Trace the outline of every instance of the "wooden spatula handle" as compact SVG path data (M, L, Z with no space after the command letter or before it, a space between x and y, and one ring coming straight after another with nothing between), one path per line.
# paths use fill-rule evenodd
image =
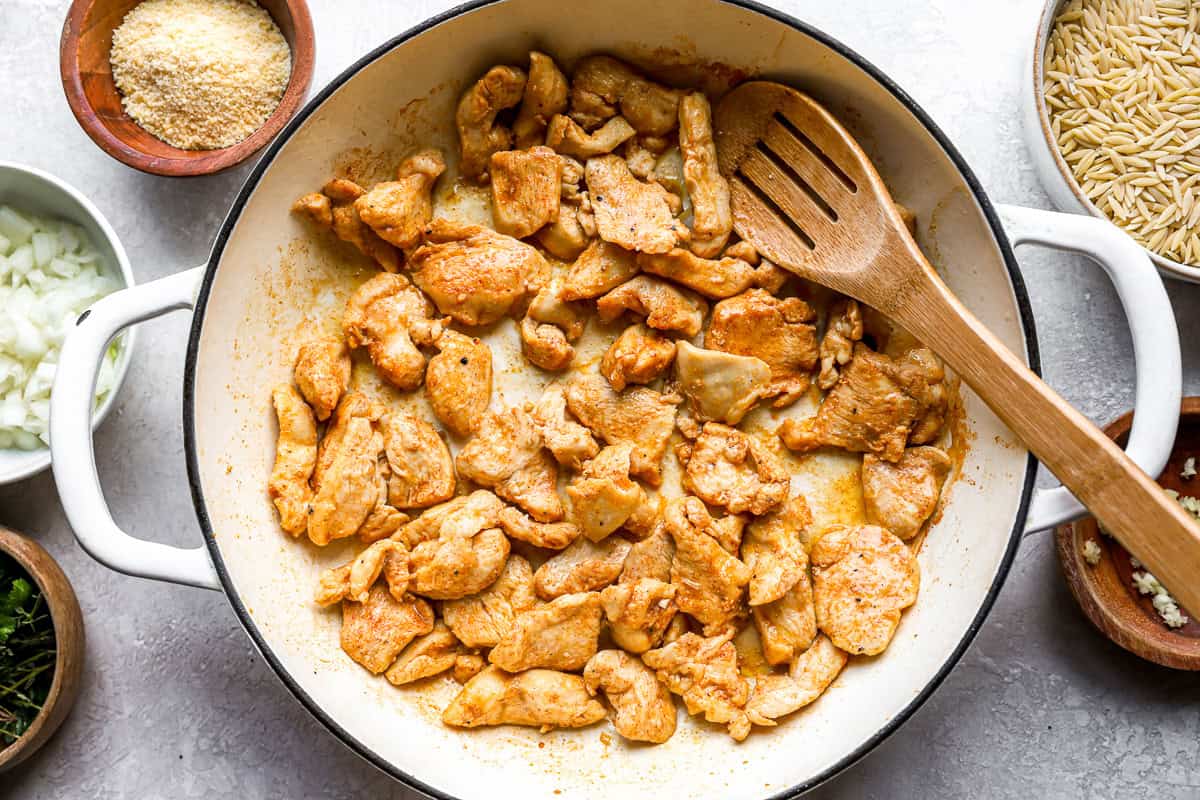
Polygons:
M1200 526L1110 439L1033 373L952 294L936 274L930 280L912 284L887 313L942 357L1067 488L1092 512L1100 524L1151 570L1185 608L1200 613Z

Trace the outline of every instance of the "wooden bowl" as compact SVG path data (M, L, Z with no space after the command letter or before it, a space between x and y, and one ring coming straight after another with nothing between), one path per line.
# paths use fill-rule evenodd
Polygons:
M213 150L182 150L165 143L139 126L126 114L112 76L109 58L113 31L140 0L73 0L64 25L60 48L60 69L64 91L74 116L90 138L112 157L143 172L166 176L194 176L218 173L247 159L270 141L302 105L311 82L315 53L312 23L306 0L259 0L261 6L270 13L291 48L292 68L289 82L278 107L262 126L248 138L230 147Z
M0 773L25 760L46 743L64 720L75 702L80 685L85 653L85 636L81 610L70 582L50 554L36 542L0 526L0 550L14 558L33 579L42 592L51 615L56 639L57 655L53 682L41 711L24 735L6 748L0 749Z
M1177 630L1166 627L1154 608L1148 595L1140 595L1131 580L1132 567L1129 554L1116 540L1102 534L1094 518L1087 517L1058 527L1055 536L1059 560L1070 588L1085 614L1104 635L1123 648L1154 663L1181 670L1200 670L1200 620L1188 609L1181 609L1190 620ZM1185 481L1180 474L1187 457L1200 457L1200 396L1183 399L1179 428L1171 458L1158 480L1160 485L1186 495L1200 496L1200 475ZM1123 445L1132 424L1133 413L1129 412L1105 428L1106 434ZM1090 539L1096 541L1101 550L1101 561L1093 567L1083 557L1083 544Z

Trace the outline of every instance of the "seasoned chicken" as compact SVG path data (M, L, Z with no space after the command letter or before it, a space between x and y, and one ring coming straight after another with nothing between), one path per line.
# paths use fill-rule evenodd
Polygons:
M784 596L776 600L752 608L753 617L759 636L765 660L772 665L786 664L811 645L817 633L817 627L811 582L807 570Z
M457 654L451 673L453 679L461 685L466 683L486 668L487 663L483 656L475 653Z
M322 607L347 599L357 602L365 601L371 588L382 574L385 578L389 591L395 599L402 600L407 590L409 579L409 558L407 549L401 541L383 540L370 545L352 561L322 573L315 596L315 602Z
M732 297L751 288L754 284L756 270L746 262L739 259L726 257L718 260L703 258L688 250L675 248L665 253L639 253L637 257L638 266L645 272L669 279L712 299L722 299Z
M824 635L818 635L812 645L794 661L787 675L771 675L758 678L746 706L747 715L754 724L768 726L775 725L775 720L792 713L810 704L822 695L847 663L848 655L838 648Z
M509 672L518 672L533 668L544 668L570 671L581 670L597 651L602 618L602 613L599 594L594 592L562 595L552 601L521 613L501 640L491 651L488 657L490 662Z
M749 594L750 606L762 605L782 598L808 571L808 559L803 532L812 524L812 515L803 496L798 495L791 498L770 513L750 521L741 544L741 557L752 572Z
M537 238L540 244L555 257L564 261L571 261L577 258L596 234L594 215L589 195L583 188L584 166L574 159L560 155L563 171L558 218L539 231Z
M750 687L739 672L736 649L727 637L704 638L693 633L685 633L677 640L661 648L644 653L642 660L672 692L681 695L689 715L704 712L705 719L710 722L727 725L730 736L741 742L750 732L750 722L744 709L750 694Z
M645 577L663 582L669 582L675 547L672 537L666 531L664 525L660 527L645 538L633 544L624 562L620 578L621 583L635 582Z
M362 188L350 180L335 178L328 182L319 193L311 193L298 199L292 207L292 211L306 216L319 226L330 228L339 239L352 245L388 272L395 273L400 268L401 256L397 249L385 241L360 219L354 203L365 193Z
M665 514L665 529L672 536L676 548L671 571L671 583L677 587L675 601L679 608L706 626L721 626L744 612L743 594L751 576L749 568L734 556L725 551L710 532L714 522L703 503L691 496L669 501Z
M583 465L582 472L567 485L566 492L572 504L571 519L591 541L600 541L621 526L646 499L644 489L629 477L633 445L627 442L605 447L597 456Z
M948 390L945 383L946 375L941 361L929 348L915 347L905 352L901 357L901 361L915 366L923 372L927 390L918 396L926 410L910 433L909 442L914 445L928 444L937 440L941 433L947 417L949 406Z
M439 539L418 545L411 554L413 571L412 592L433 599L456 599L480 592L497 579L510 553L509 541L500 528L489 528L472 536L464 537L443 534Z
M512 675L495 666L490 666L471 679L443 712L442 723L456 727L472 727L509 724L539 727L544 732L558 728L576 728L593 724L607 716L604 706L589 695L582 676L545 669L535 669Z
M919 567L914 553L898 538L884 529L873 525L835 526L824 533L814 544L811 553L814 603L818 627L840 648L854 654L876 655L887 647L899 624L902 610L916 602L919 586Z
M899 461L893 464L881 460L870 454L864 455L861 474L866 521L886 528L905 542L916 535L935 510L944 483L952 467L951 459L940 449L930 446L907 448Z
M558 467L552 456L544 450L542 435L531 414L523 408L515 407L503 411L486 413L475 436L459 452L456 463L459 475L482 486L493 488L497 495L519 506L540 522L554 522L563 519L564 510L556 488Z
M675 372L680 390L688 401L691 412L699 422L713 420L735 426L768 391L771 379L771 370L768 364L757 357L737 355L716 350L698 348L681 339L677 345Z
M281 384L272 391L272 399L279 425L275 462L268 483L268 494L279 513L281 528L294 537L303 534L307 528L309 508L313 495L309 482L317 462L317 432L313 412L294 388L287 384Z
M440 333L434 343L440 352L430 359L425 378L425 394L436 417L454 434L465 437L476 433L480 421L490 402L493 375L491 351L487 344L478 338L469 337L448 328Z
M548 386L541 397L531 410L532 418L539 428L545 445L551 452L560 465L577 471L582 468L582 464L595 456L600 449L590 431L585 427L567 416L566 400L562 386L556 383Z
M678 123L679 91L660 85L640 75L625 63L606 55L584 57L577 65L572 77L570 97L570 116L586 129L593 129L620 112L639 133L651 136L663 136L673 130Z
M347 600L342 603L341 647L351 658L374 674L382 673L392 664L403 649L415 638L433 631L435 617L432 608L422 598L406 595L398 601L382 586L377 585L370 590L365 601L357 602Z
M677 589L674 585L654 578L646 577L626 581L623 573L621 582L606 587L600 594L603 607L614 642L620 647L632 653L640 654L658 645L665 631L678 610L674 600Z
M599 370L617 392L622 391L630 384L647 384L660 377L673 362L676 352L676 343L641 323L628 326L620 336L615 339L604 355Z
M467 326L489 325L507 315L512 307L526 295L528 278L547 270L548 266L536 249L513 238L480 226L470 225L460 226L436 218L426 230L426 242L412 253L410 264L413 280L434 302L442 313Z
M731 515L746 511L758 515L767 513L786 499L790 483L790 475L782 463L761 440L722 423L705 423L701 434L692 446L686 460L684 485L706 503L725 508Z
M438 621L431 632L415 639L401 653L395 662L385 673L385 678L394 685L403 685L440 674L454 667L460 648L458 640L444 622Z
M296 385L304 399L312 408L317 420L325 421L336 407L349 383L352 365L345 343L339 339L325 337L302 344L298 351L293 374Z
M679 104L679 140L684 162L684 173L688 192L692 202L694 219L692 226L692 250L699 256L712 258L721 252L733 228L729 185L718 169L717 153L713 137L710 103L702 92L693 92L683 96Z
M461 149L459 172L466 178L482 183L486 178L489 160L493 153L511 148L513 140L512 131L495 121L499 112L517 105L522 99L526 83L526 73L519 68L508 66L494 66L462 95L456 110L456 123Z
M611 118L590 134L582 127L568 116L558 114L551 119L546 138L546 145L561 154L583 160L611 153L622 144L636 135L634 128L623 118L619 116Z
M419 152L403 161L397 171L397 180L377 184L355 201L354 207L360 219L385 241L403 250L408 250L420 242L425 227L433 217L432 196L435 183L446 167L440 151L431 149Z
M636 136L624 142L623 155L632 173L641 180L650 180L657 177L654 170L657 162L657 155L646 147ZM670 192L672 187L665 186Z
M569 301L566 297L565 282L562 276L556 275L536 293L528 308L528 316L536 322L555 326L562 330L567 340L574 342L584 333L589 309L584 303Z
M383 435L376 430L375 436L378 443L374 447L378 452L375 477L377 489L375 505L357 531L358 538L368 544L391 537L397 530L410 521L411 517L390 504L388 494L388 487L391 473L383 444Z
M370 422L362 417L353 417L348 422L336 450L311 503L307 529L310 540L320 546L327 545L330 541L354 535L378 503L380 486L377 477L377 463L382 445L381 439L375 435Z
M627 310L644 317L646 325L660 330L678 332L689 339L700 332L708 305L702 298L689 290L680 288L658 278L642 275L638 275L599 298L596 307L601 319L609 323Z
M526 238L557 218L559 210L562 174L562 160L549 147L537 146L527 150L499 151L491 156L492 207L496 230L500 233L517 238Z
M514 507L506 507L500 512L499 525L510 538L525 542L540 548L560 550L566 547L578 537L581 532L578 526L572 522L539 523Z
M771 370L771 380L766 396L779 395L773 405L778 408L789 405L801 396L807 387L818 356L814 326L810 324L815 316L808 304L798 298L778 299L762 289L753 289L715 304L704 341L705 347L739 355L756 357L767 363Z
M410 413L396 411L386 414L379 421L379 429L383 436L384 449L390 473L387 491L388 504L399 509L424 508L446 501L455 495L456 480L453 461L446 445L433 427L422 419Z
M566 369L574 358L575 350L570 344L582 335L586 321L586 310L580 303L563 300L563 282L559 277L555 277L535 295L519 328L524 356L534 365L550 371L560 371Z
M670 739L676 729L676 710L669 691L656 675L638 659L620 650L604 650L593 656L586 666L583 676L588 689L592 694L602 691L613 709L613 724L619 734L628 740L661 743Z
M528 562L519 555L511 555L498 578L481 593L442 603L442 612L445 622L461 642L468 647L493 647L506 635L518 615L534 607L538 603L534 591L534 573Z
M624 159L616 155L606 155L588 159L585 169L585 176L599 234L602 239L630 250L653 253L665 253L690 236L688 229L675 218L669 200L670 193L659 185L638 180L630 171Z
M837 301L830 310L825 332L820 345L820 372L818 378L818 385L822 390L829 391L837 383L841 368L848 364L853 355L855 343L861 340L864 333L863 320L860 307L856 299L844 298Z
M638 272L635 253L603 240L595 240L581 253L571 266L564 283L563 300L578 300L595 298L612 290L634 277Z
M420 384L425 370L425 356L416 348L429 345L441 332L443 322L431 319L433 312L428 300L401 275L380 273L362 284L348 300L342 323L345 338L351 349L365 346L372 361L381 376L401 390L412 390Z
M747 524L751 518L747 515L741 514L729 514L723 517L714 519L712 524L706 531L725 551L735 555L739 554L743 533Z
M631 543L618 536L610 536L597 544L584 537L579 537L568 547L548 560L536 570L534 577L535 589L539 597L548 600L568 594L597 591L614 582L620 573L623 563L631 548Z
M788 419L778 429L785 446L803 452L830 445L858 452L868 452L894 464L902 456L910 433L935 406L942 387L938 384L931 385L931 378L942 375L940 368L934 373L910 353L898 361L877 353L860 343L855 346L853 358L834 387L826 396L814 417L802 420Z
M680 398L641 387L617 393L603 377L597 374L580 374L567 385L566 396L567 406L577 419L608 444L631 442L634 446L631 459L631 473L655 487L662 483L661 463L674 427L675 413Z
M318 446L316 464L311 481L313 489L319 491L325 475L334 461L352 419L360 418L365 420L371 425L377 422L383 414L385 409L382 405L357 392L348 392L343 397L330 419Z
M513 125L516 147L523 150L542 144L549 121L553 116L567 110L568 86L566 78L550 56L534 50L530 54L530 66L521 104Z
M623 526L626 531L636 538L640 539L650 536L656 529L661 517L664 498L660 495L651 496L647 494L644 501L639 505L625 522Z

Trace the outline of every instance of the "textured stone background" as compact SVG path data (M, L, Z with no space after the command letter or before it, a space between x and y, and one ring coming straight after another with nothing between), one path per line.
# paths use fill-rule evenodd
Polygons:
M30 533L54 553L76 585L87 618L90 661L81 698L61 732L38 757L0 779L0 798L372 797L409 800L416 797L353 755L300 708L255 654L222 595L123 577L92 562L73 541L48 473L0 490L0 522ZM988 623L960 665L914 719L861 763L811 796L877 798L1122 797L1184 800L1200 795L1200 679L1143 663L1102 639L1083 618L1061 580L1049 536L1028 539ZM994 200L1048 207L1021 142L1017 111L1019 81L1041 0L793 0L774 3L840 38L890 74L924 106L957 144ZM51 170L76 185L99 205L120 234L142 282L203 262L216 229L246 170L211 178L176 181L146 176L121 166L94 147L71 118L58 82L58 39L68 0L0 0L0 157ZM97 460L116 519L139 534L172 543L196 543L198 533L186 485L181 439L181 376L187 318L177 315L147 324L116 412L97 436ZM1020 255L1033 303L1047 378L1064 395L1098 422L1108 421L1131 405L1132 353L1118 301L1100 273L1079 259L1026 250ZM442 0L310 0L320 45L314 86L322 85L364 51L453 3ZM1171 284L1183 340L1187 390L1200 394L1200 288Z

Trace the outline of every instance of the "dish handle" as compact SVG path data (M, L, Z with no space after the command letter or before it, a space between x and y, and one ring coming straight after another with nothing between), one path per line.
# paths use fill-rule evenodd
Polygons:
M1131 331L1135 363L1135 415L1125 450L1133 461L1149 475L1156 478L1165 466L1175 442L1182 392L1182 372L1179 336L1170 301L1162 281L1145 251L1116 227L1098 218L1001 204L996 208L1013 246L1036 244L1055 249L1083 254L1104 269L1116 289ZM1035 490L1028 512L1025 534L1040 531L1083 516L1087 511L1064 486Z
M115 570L130 575L215 590L220 588L219 577L204 547L182 548L135 538L116 526L102 491L95 462L91 424L94 390L101 360L110 341L124 328L175 310L192 308L205 267L197 267L168 277L122 290L102 298L81 315L63 343L51 396L50 439L53 472L64 511L81 547L98 561Z

